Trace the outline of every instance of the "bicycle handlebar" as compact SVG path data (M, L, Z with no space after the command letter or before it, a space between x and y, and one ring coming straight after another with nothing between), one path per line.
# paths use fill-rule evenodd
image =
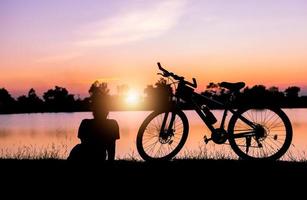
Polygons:
M195 78L192 78L193 82L193 83L186 81L185 81L183 76L179 76L173 73L168 71L162 67L160 63L158 62L157 64L159 68L159 70L160 70L163 72L162 76L166 77L170 77L169 76L175 79L176 80L180 81L187 85L189 85L194 88L198 87L197 86L197 83Z

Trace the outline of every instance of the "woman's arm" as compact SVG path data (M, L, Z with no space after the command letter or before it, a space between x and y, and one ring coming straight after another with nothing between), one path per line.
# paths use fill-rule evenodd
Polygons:
M116 146L116 142L115 140L107 144L107 148L108 160L110 161L114 161L115 159L115 152Z
M115 140L120 139L119 125L118 125L117 121L113 119L109 119L108 122L109 120L109 125L110 129L109 131L111 132L112 136Z
M88 131L90 131L86 129L88 129L88 124L89 120L88 119L84 119L80 124L78 131L78 137L81 141L81 143L83 143L87 141L88 139Z

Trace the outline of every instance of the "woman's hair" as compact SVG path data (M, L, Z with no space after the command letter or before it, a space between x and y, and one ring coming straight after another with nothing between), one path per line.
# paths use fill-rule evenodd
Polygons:
M107 83L100 83L97 81L95 81L91 86L89 90L90 96L90 107L93 112L97 111L101 112L102 111L109 112L110 108L110 102L109 90L107 87Z

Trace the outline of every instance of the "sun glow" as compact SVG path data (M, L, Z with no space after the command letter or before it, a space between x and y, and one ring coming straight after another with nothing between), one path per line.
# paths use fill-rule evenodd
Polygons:
M138 104L140 100L140 96L139 93L138 93L135 91L132 90L128 92L126 97L125 100L128 105L136 105Z

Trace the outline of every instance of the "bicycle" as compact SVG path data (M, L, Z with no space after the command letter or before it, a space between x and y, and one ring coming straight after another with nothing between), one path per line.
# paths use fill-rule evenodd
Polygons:
M292 138L292 128L290 120L284 112L279 108L271 106L263 106L259 108L251 106L234 109L232 105L233 100L240 90L245 87L245 83L241 82L235 83L223 82L218 85L222 88L226 88L229 92L229 99L225 104L206 96L196 93L197 83L194 77L192 82L186 81L184 77L175 74L166 70L158 63L159 70L163 73L157 73L163 77L171 79L177 87L175 93L172 98L172 106L167 109L157 109L147 116L141 125L138 132L136 141L138 153L145 160L169 160L177 155L184 145L187 139L189 131L189 124L186 116L179 105L183 101L189 103L206 125L211 132L211 138L204 137L205 144L211 141L217 144L223 144L228 141L232 149L241 159L258 160L276 160L283 156L287 151L291 144ZM222 106L224 110L220 125L215 129L214 124L218 121L207 105L210 102ZM233 113L229 121L227 131L225 128L226 119L229 112Z

